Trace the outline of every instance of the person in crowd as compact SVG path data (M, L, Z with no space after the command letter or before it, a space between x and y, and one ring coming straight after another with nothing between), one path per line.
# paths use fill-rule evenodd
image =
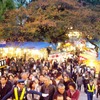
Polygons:
M65 99L65 96L63 93L64 89L64 87L62 86L58 86L59 84L63 84L65 87L65 91L67 91L71 92L71 97L70 95L66 97L66 99L71 100L69 99L73 100L77 100L75 99L77 98L73 99L75 97L73 96L74 92L77 94L79 93L76 93L79 90L81 90L82 80L83 79L84 90L87 94L87 84L89 84L89 80L92 75L93 78L94 71L92 74L90 67L85 65L85 67L83 64L79 63L76 55L72 55L72 57L67 59L62 60L62 59L58 61L57 59L47 60L49 59L42 59L34 60L34 58L30 58L23 61L23 58L21 58L15 57L17 58L12 57L9 63L9 70L5 70L6 72L8 72L3 74L7 74L8 78L7 84L9 84L9 86L13 85L13 90L12 88L13 93L12 94L14 98L14 87L20 87L18 81L20 79L24 79L25 83L24 85L26 88L26 90L31 91L29 90L40 92L40 91L44 93L48 93L50 95L46 97L45 98L39 95L37 97L37 95L33 93L34 94L33 96L35 97L32 97L32 95L31 93L29 97L32 99L35 98L33 99L40 100L38 99L45 100L53 100L55 94L57 100L61 100ZM70 86L70 90L69 88L69 84L75 82L76 82L78 87L78 90L73 86ZM99 85L97 85L97 93L99 96ZM77 72L83 76L83 77L80 76L76 77L77 73ZM33 82L30 87L29 86L30 82ZM62 87L63 87L63 89L61 90L58 89ZM47 77L45 75L49 76L49 78L45 78ZM9 74L8 73L10 73L14 76L12 76ZM25 96L26 98L26 94L27 94L26 92ZM58 94L62 94L60 95ZM66 94L67 96L67 93ZM63 97L62 95L63 94Z
M66 99L69 100L79 100L79 96L80 94L79 90L76 90L76 84L73 82L69 83L68 87L69 85L69 90L67 90L67 95Z
M21 74L21 77L24 81L25 79L25 84L28 88L29 86L30 80L28 79L29 73L27 72L25 72Z
M11 58L9 71L14 74L15 72L16 74L18 70L16 69L18 68L16 64L17 64L14 58Z
M20 76L15 74L14 77L13 82L14 80L14 84L12 85L16 86L17 82L20 78Z
M92 81L91 79L87 85L86 94L87 92L87 100L93 100L93 95L95 92L95 87L93 79Z
M58 61L56 60L53 61L53 67L52 65L53 69L57 69L58 67Z
M66 68L66 61L64 62L62 62L61 66L63 70L63 72Z
M41 96L40 99L41 100L52 100L53 98L54 92L55 94L55 89L54 85L51 84L51 81L49 76L45 76L44 79L44 83L41 87L41 92L44 93L48 94L50 95L45 98Z
M35 81L38 79L36 79L32 81L31 81L29 85L29 90L34 90L38 92L40 92L40 88L37 88L37 82ZM40 96L35 94L27 94L27 100L39 100Z
M36 77L32 74L34 73L29 74L29 78L28 76L29 81L31 81Z
M69 89L68 85L70 85L68 84L74 81L66 74L65 76L64 74L64 80L65 90L67 91Z
M39 77L39 84L41 87L44 83L44 75L42 73Z
M78 74L76 82L77 84L78 90L82 91L81 90L81 87L83 83L82 75L80 74Z
M100 94L100 71L98 76L97 83L97 95L96 93L97 99Z
M9 74L11 75L8 75L8 80L12 83L10 84L14 85L14 78L13 74Z
M88 75L85 75L85 77L83 79L84 91L86 93L87 84L89 83L89 79Z
M41 86L39 84L39 79L37 78L35 78L35 91L36 91L40 92L41 88ZM40 96L38 95L33 96L38 100L40 99Z
M76 83L77 77L77 75L74 71L72 74L72 78L75 83Z
M11 91L12 87L11 83L7 80L7 77L3 76L1 76L0 83L0 100L2 100L3 97L10 91Z
M53 98L53 100L66 100L66 97L67 93L66 95L65 85L61 83L60 82L57 86L57 90L54 95Z
M11 97L13 98L11 99L20 100L27 100L27 94L36 94L41 96L46 97L49 95L47 94L46 94L32 90L28 90L26 86L25 88L25 81L23 79L19 79L16 87L13 87L13 89L5 95L2 99L2 100L6 100Z
M63 78L61 70L60 72L57 72L56 75L56 79L53 80L53 83L56 87L59 83L63 83Z
M42 70L42 74L45 75L47 75L49 71L47 66L44 66Z
M10 63L10 58L6 56L6 63L9 67Z
M93 69L91 69L91 74L94 79L95 77L95 70Z

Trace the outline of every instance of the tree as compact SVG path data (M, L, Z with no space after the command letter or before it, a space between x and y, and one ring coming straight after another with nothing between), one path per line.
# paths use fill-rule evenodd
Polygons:
M84 6L77 2L77 0L37 0L37 1L29 3L26 8L22 6L20 8L13 10L8 11L4 14L5 18L1 24L1 30L2 34L1 34L4 39L5 37L7 41L44 41L56 43L59 41L64 41L68 39L68 37L66 37L66 34L68 34L70 30L68 29L72 26L74 30L77 30L83 32L83 36L89 40L89 41L94 40L99 40L100 38L100 13L99 11L95 9L96 8L98 9L96 5L94 8L89 8L89 6Z
M100 0L77 0L78 2L83 3L84 6L84 4L87 5L89 3L93 5L95 5L100 4Z
M3 20L4 18L4 16L3 16L6 11L9 10L16 8L15 7L13 0L0 0L0 20Z

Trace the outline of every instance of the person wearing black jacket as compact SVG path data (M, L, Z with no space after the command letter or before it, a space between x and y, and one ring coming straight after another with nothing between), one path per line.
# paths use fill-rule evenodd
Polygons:
M53 97L53 100L60 100L58 99L62 100L66 100L67 94L65 89L65 85L61 83L59 83L57 87L57 91L55 93Z
M53 96L55 92L55 86L50 83L50 81L51 81L49 76L45 76L44 79L44 83L41 88L41 91L39 91L43 93L50 94L48 96L44 98L44 96L43 98L41 95L40 100L53 100Z
M7 100L8 98L12 98L14 100L27 100L27 94L36 94L41 96L46 97L49 95L47 94L46 94L32 90L28 90L26 86L25 88L25 82L24 84L25 81L21 79L19 79L17 85L16 86L12 88L12 90L5 95L1 100Z
M0 85L0 100L12 89L12 85L10 81L9 82L5 76L1 76L1 78L0 82L1 80Z
M68 85L70 85L68 84L74 81L71 79L70 78L68 75L64 75L64 82L63 82L65 86L65 88L66 92L69 88Z

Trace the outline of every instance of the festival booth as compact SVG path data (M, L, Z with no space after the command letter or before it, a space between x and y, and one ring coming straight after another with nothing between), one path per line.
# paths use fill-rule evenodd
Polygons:
M96 53L95 46L89 43L90 45L87 45L83 48L83 52L82 53L81 52L79 58L80 63L82 63L91 68L91 69L94 69L95 68L96 69L96 73L99 73L100 70L100 61L98 59L99 58L99 54L97 54L97 52ZM91 45L91 46L90 46Z
M62 61L61 62L68 58L73 58L73 55L76 55L76 52L79 53L79 63L82 64L82 63L87 65L88 66L92 69L93 68L95 68L97 73L100 71L100 65L99 67L100 63L100 61L96 58L99 58L95 49L95 46L88 42L85 41L87 40L85 40L81 38L81 39L78 40L73 42L74 43L68 42L66 42L66 43L62 45L61 43L58 43L57 49L59 50L57 52L57 50L54 52L49 55L49 59L52 60L52 59L57 60L58 60L58 62ZM59 48L61 48L60 52L59 49Z
M50 60L57 60L59 62L63 62L67 59L72 57L73 55L71 53L61 52L57 52L50 54L48 58Z
M6 57L6 56L11 58L12 57L20 57L18 58L23 57L27 58L26 59L26 60L30 58L38 59L41 58L47 58L48 56L47 49L45 49L51 45L51 44L47 42L25 42L21 43L17 42L9 42L5 44L0 44L0 57L3 58L1 57Z

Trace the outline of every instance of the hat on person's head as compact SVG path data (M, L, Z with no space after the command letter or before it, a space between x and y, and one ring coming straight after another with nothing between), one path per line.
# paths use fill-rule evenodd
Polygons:
M89 82L94 82L93 79L90 79Z
M17 82L17 83L24 84L25 84L25 80L21 79L20 78Z

